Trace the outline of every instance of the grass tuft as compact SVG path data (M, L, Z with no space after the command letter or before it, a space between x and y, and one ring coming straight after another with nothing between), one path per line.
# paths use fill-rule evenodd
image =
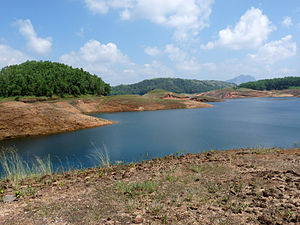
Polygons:
M94 147L95 151L91 154L91 158L96 161L97 165L98 166L106 168L109 168L111 166L110 163L110 158L108 152L108 151L105 145L103 145L104 151L104 152L92 142L91 141L91 145Z
M51 161L49 155L46 159L42 159L36 156L32 161L30 164L20 157L15 148L9 147L11 148L2 148L0 151L0 165L2 168L3 172L2 177L16 183L21 180L30 177L42 176L50 174L53 172L52 167Z
M150 194L157 190L157 185L155 182L149 181L145 181L143 182L118 182L116 185L118 192L124 195L126 195L132 198L133 198L138 195L141 195Z

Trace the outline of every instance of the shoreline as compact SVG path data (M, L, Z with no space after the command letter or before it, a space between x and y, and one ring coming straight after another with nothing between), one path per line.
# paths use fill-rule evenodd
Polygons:
M61 100L45 102L35 102L25 103L21 101L9 101L0 103L0 141L10 139L34 136L38 136L56 134L84 129L115 124L116 122L94 117L93 115L101 113L126 112L177 109L202 108L213 107L213 105L190 100L168 100L155 97L133 96L111 96L107 97L86 98L71 100Z
M296 89L276 90L265 91L261 91L243 88L238 88L240 89L224 89L211 91L202 93L197 95L198 96L207 96L224 99L248 98L265 97L300 97L300 90Z
M134 95L128 95L64 99L60 99L52 98L48 100L32 99L28 99L24 98L24 101L0 101L0 141L9 139L56 134L90 128L115 124L116 122L105 120L92 115L103 113L126 112L149 111L176 109L204 108L215 107L208 102L220 102L226 99L251 98L262 97L300 97L300 90L264 91L258 91L246 89L232 90L234 89L222 89L193 95L193 97L183 94L175 94L170 92L160 91L154 91L142 96Z
M0 223L7 224L19 223L24 224L43 224L47 223L56 224L135 224L149 223L160 224L164 223L171 224L213 224L222 222L222 224L272 224L276 222L280 224L296 224L300 223L299 206L300 148L287 149L269 148L259 148L257 149L241 149L218 151L212 151L198 154L172 155L147 161L101 168L100 167L70 171L62 173L53 173L41 176L30 177L18 181L4 180L0 183L0 196L1 202ZM13 201L4 203L3 199L7 196L18 196Z

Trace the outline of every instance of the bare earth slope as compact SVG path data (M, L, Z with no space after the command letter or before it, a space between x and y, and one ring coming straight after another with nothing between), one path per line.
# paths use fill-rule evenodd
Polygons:
M207 96L225 99L240 98L262 97L300 97L300 90L281 90L263 91L259 91L250 89L246 89L242 88L237 90L229 89L224 89L201 93L200 96L205 95L203 96Z
M19 184L15 184L10 181L4 180L0 183L0 190L4 190L0 196L0 224L143 224L279 224L300 224L300 149L283 150L279 149L246 149L240 150L210 152L201 154L190 154L176 157L170 156L160 159L109 168L99 168L68 172L63 174L55 174L25 180ZM18 190L22 197L11 203L1 203L1 196L10 195L15 195Z
M2 139L15 138L27 136L51 134L56 133L63 132L106 125L113 124L113 122L106 120L86 115L83 114L70 105L63 103L58 103L54 104L48 103L43 103L31 104L20 102L5 102L0 107L0 140Z
M87 114L109 112L138 111L153 110L176 109L213 107L211 105L195 101L189 99L171 100L163 99L151 96L140 96L130 95L128 96L119 96L90 98L60 101L42 102L34 102L28 103L12 101L10 102L0 102L0 140L5 139L39 135L51 134L101 126L113 124L114 122L87 115Z

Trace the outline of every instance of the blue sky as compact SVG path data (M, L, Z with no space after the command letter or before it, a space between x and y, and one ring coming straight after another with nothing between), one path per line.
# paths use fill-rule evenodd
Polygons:
M29 60L48 60L65 63L74 67L82 68L101 77L112 85L137 82L146 79L158 77L175 77L205 80L226 80L241 74L254 75L257 79L279 77L290 75L300 76L300 58L298 49L300 44L300 4L299 0L197 0L39 0L5 0L1 2L0 15L0 68L9 65L16 64Z

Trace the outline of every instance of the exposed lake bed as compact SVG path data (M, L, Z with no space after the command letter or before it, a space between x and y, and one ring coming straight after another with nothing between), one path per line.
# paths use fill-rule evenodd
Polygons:
M24 179L15 184L12 180L3 180L0 184L0 199L9 196L14 196L18 193L16 200L10 203L4 203L0 201L0 224L45 224L49 223L68 224L149 224L270 224L274 221L279 224L299 224L299 205L300 149L292 149L286 150L275 148L270 149L260 148L209 152L200 154L190 154L160 158L138 163L133 163L126 165L116 165L111 167L74 170L64 173L56 173Z

